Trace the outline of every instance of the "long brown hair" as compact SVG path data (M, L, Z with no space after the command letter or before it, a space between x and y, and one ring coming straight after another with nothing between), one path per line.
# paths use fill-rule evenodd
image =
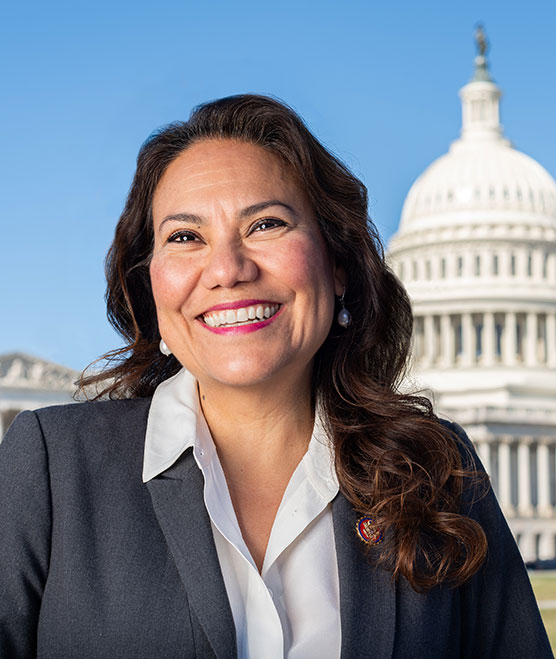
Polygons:
M292 171L309 196L326 243L337 264L345 269L347 284L345 304L352 314L352 323L347 330L334 325L315 358L313 382L335 449L336 468L341 490L358 512L371 516L389 540L377 546L376 559L398 576L403 575L417 591L443 583L460 585L477 571L486 553L486 536L478 523L460 513L465 480L477 483L476 472L462 464L462 447L452 432L438 422L427 398L399 393L399 387L408 358L412 331L412 313L406 291L387 265L377 231L368 216L367 189L344 165L317 141L294 111L281 102L264 96L242 95L218 100L196 107L188 121L171 124L149 138L139 152L136 173L106 261L108 317L127 345L106 355L108 362L104 371L81 378L82 389L97 388L97 397L143 397L152 395L157 385L178 371L181 367L175 358L162 356L158 347L160 337L149 275L149 263L153 246L152 201L157 184L170 162L196 141L214 138L246 141L273 152Z

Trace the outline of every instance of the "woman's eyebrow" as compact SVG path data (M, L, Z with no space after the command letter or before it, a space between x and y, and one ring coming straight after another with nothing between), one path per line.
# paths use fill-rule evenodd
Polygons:
M239 218L244 218L249 217L270 207L277 206L281 206L291 213L292 215L297 217L298 213L288 204L279 200L269 200L267 201L259 202L246 207L239 211ZM159 232L165 223L173 221L183 222L200 226L206 223L203 216L191 213L178 213L168 215L162 220L159 226Z
M248 217L257 213L269 207L276 206L280 206L284 208L289 211L292 215L297 216L297 212L290 206L286 203L279 200L274 199L257 203L249 206L241 210L238 217L243 218Z
M200 226L206 222L203 217L199 215L190 213L177 213L168 215L162 220L157 230L160 231L165 223L174 221L175 222L183 222Z

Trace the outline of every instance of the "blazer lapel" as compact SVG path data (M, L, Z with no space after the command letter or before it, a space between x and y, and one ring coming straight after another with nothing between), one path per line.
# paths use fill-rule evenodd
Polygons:
M157 517L186 590L191 605L218 659L231 659L237 657L235 630L233 618L221 572L208 515L203 500L203 477L196 465L191 450L187 450L175 464L159 476L147 482Z
M345 497L340 492L334 500L332 506L334 528L339 574L342 641L341 654L342 659L365 659L372 657L379 659L388 659L392 657L396 619L396 588L390 573L382 568L373 566L366 557L363 543L357 536L356 527L357 515Z

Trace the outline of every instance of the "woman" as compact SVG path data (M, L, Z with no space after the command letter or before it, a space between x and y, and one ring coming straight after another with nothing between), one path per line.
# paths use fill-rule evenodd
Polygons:
M151 137L140 151L135 178L107 260L109 317L128 345L110 356L116 363L105 372L82 379L82 387L96 386L107 400L20 414L1 447L2 537L1 648L7 657L293 657L552 657L520 556L466 437L458 427L438 421L426 400L398 393L411 335L411 312L406 293L385 264L373 225L368 222L366 188L318 143L291 109L270 98L238 95L198 107L188 122L172 125Z

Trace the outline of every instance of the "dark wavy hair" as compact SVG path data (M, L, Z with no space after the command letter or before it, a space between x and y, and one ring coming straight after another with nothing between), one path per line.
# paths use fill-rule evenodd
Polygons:
M298 115L283 103L265 96L238 95L207 103L195 108L187 122L176 122L153 134L140 149L135 176L106 261L108 318L128 345L105 355L105 370L83 376L80 383L83 392L94 387L98 397L144 397L152 395L157 385L181 369L177 359L159 353L160 337L149 274L149 264L153 247L152 199L158 183L169 164L193 143L207 139L239 140L259 146L278 156L308 194L330 253L345 270L347 285L345 303L353 318L347 331L334 325L315 358L313 378L315 398L321 406L329 434L335 446L335 464L341 491L359 513L371 516L387 538L369 554L397 577L403 575L415 590L425 590L439 584L460 585L478 570L486 554L486 536L478 523L460 513L465 479L478 483L476 471L462 463L462 446L452 431L438 421L427 398L400 393L399 388L407 363L412 331L412 313L406 291L387 265L377 230L369 218L366 187L312 135Z

